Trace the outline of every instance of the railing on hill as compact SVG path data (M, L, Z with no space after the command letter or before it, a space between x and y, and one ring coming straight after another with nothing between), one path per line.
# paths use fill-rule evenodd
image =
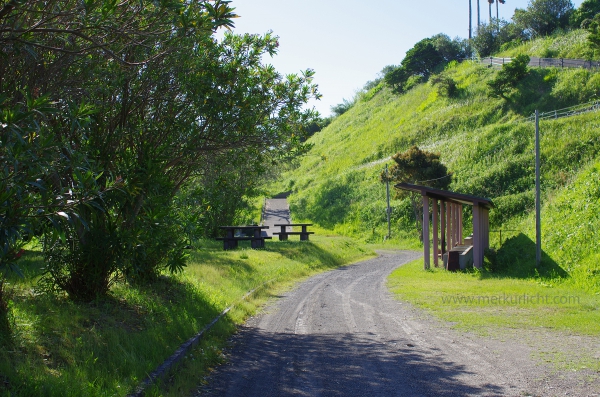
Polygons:
M550 58L545 58L531 57L528 66L531 67L548 67L571 68L586 68L584 69L600 68L600 61L595 61L580 59ZM474 60L480 63L492 67L499 67L512 61L512 58L485 57Z
M553 111L543 112L539 114L539 120L550 119L557 119L567 117L574 116L586 113L600 110L600 101L598 100L586 103L573 106L567 108L559 109ZM522 119L514 120L517 122L530 122L535 120L535 114L530 116Z

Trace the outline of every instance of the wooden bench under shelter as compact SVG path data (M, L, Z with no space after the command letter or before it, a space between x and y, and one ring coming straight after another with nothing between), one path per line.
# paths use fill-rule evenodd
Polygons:
M315 233L307 231L307 227L313 225L306 223L300 223L296 224L276 224L273 226L282 228L280 232L274 232L273 235L279 235L279 241L287 241L289 235L299 235L301 241L309 241L309 235ZM299 232L288 231L287 228L289 227L301 227L302 230Z
M226 236L217 238L216 240L224 240L224 250L237 249L239 241L250 241L252 249L260 248L264 248L265 244L265 239L271 239L272 237L266 235L266 232L261 231L264 229L269 229L269 226L249 225L244 226L220 226L219 228L226 231Z
M439 253L444 258L449 270L455 270L457 261L463 263L467 260L466 255L472 255L472 262L474 267L481 268L483 264L484 251L489 248L489 211L494 205L490 199L423 186L406 183L395 184L395 188L421 193L423 202L423 222L424 268L429 270L431 255L431 243L433 243L434 265L438 267ZM463 238L463 205L470 205L473 209L473 237ZM433 242L429 237L432 230Z

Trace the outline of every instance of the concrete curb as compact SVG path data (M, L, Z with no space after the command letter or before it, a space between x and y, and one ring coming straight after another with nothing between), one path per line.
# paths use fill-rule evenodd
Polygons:
M255 292L276 280L277 279L272 279L268 281L248 292L233 305L226 308L197 334L185 342L167 359L158 367L137 387L133 393L127 395L127 397L143 397L147 388L151 386L156 380L161 379L178 363L182 360L189 351L198 344L204 335L223 317L233 308L239 303L245 300Z

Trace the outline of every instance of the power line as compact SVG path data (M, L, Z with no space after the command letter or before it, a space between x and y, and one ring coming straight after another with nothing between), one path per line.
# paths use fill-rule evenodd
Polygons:
M448 175L441 177L433 179L420 181L415 181L415 184L420 183L426 182L430 182L442 179L449 177L450 177L454 174L448 174Z

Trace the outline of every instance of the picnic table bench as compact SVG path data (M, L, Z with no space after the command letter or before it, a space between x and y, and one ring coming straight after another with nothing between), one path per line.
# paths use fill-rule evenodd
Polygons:
M251 241L251 248L264 248L265 244L265 239L271 239L272 237L266 235L261 229L268 229L269 226L250 225L246 226L220 226L219 228L226 231L226 236L216 238L216 240L224 240L224 250L227 250L237 248L239 241ZM236 233L237 230L240 233Z
M304 223L299 223L297 224L276 224L273 226L282 228L280 232L274 232L273 235L279 235L279 240L284 241L288 240L288 235L300 235L300 241L309 241L309 234L314 234L314 232L308 232L307 229L308 226L312 226L312 224ZM303 229L299 232L287 231L287 227L295 227L300 227Z

